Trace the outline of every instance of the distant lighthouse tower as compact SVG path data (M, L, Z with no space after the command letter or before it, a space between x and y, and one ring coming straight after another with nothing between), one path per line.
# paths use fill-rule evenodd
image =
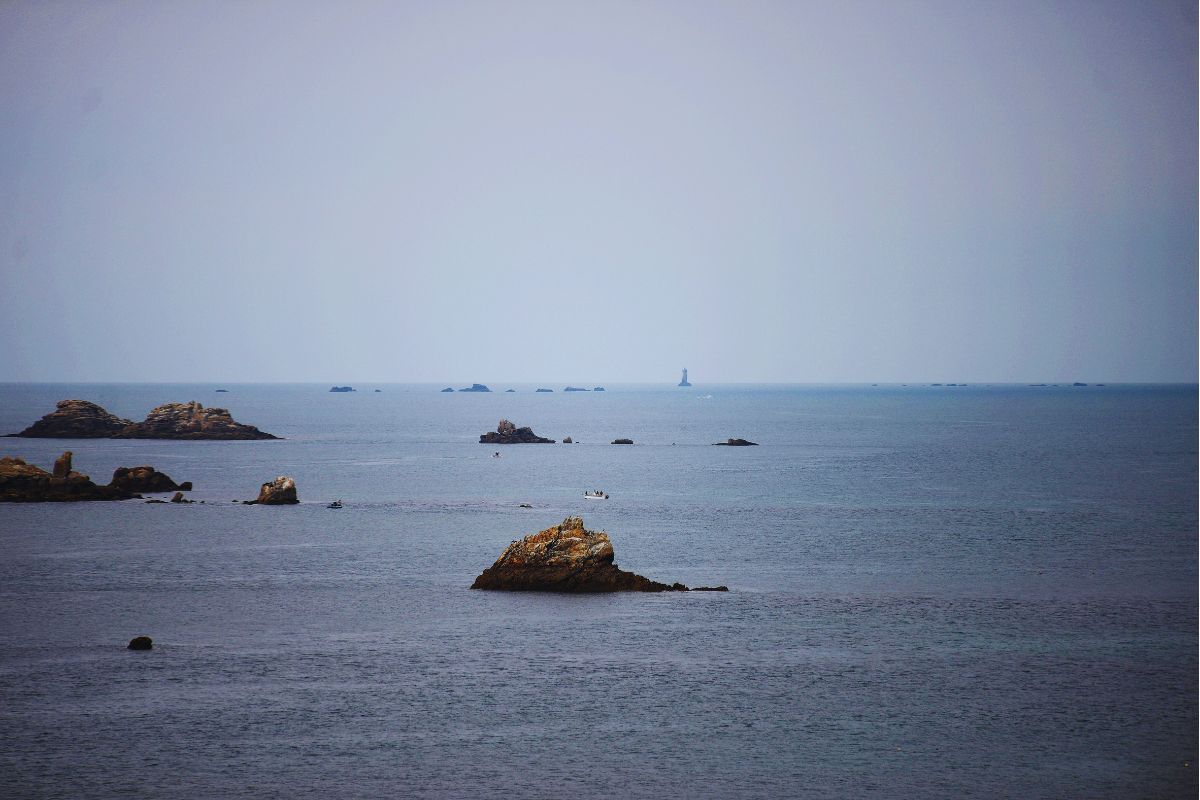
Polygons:
M682 373L682 378L678 385L680 387L690 387L693 385L688 382L688 370L685 368L683 368Z

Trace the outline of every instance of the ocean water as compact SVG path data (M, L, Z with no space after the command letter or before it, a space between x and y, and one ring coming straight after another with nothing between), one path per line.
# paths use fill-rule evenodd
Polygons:
M193 505L122 503L0 504L0 797L46 797L781 798L1195 798L1197 791L1197 390L1195 386L788 386L609 387L606 393L550 393L440 394L440 386L362 385L351 395L312 385L153 385L0 385L0 432L18 431L67 398L89 399L134 420L162 402L198 400L287 439L260 443L0 439L0 451L47 467L68 448L78 470L106 483L115 467L149 464L195 486ZM575 515L611 535L620 566L661 581L729 585L729 594L569 596L475 592L466 587L512 540ZM487 447L476 442L501 416L572 445ZM288 508L239 505L278 474L295 477L302 504ZM127 652L124 644L139 633L155 638L153 652ZM761 442L754 448L710 447L731 436ZM611 500L583 501L582 491L599 487Z

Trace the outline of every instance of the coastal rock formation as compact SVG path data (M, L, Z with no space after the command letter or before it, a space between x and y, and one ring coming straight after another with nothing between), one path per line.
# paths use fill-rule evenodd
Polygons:
M124 500L140 496L135 493L117 486L98 486L86 475L71 470L72 453L68 451L56 460L53 473L26 463L23 459L11 457L0 458L0 502L44 502L106 500Z
M234 422L226 408L205 408L198 402L164 404L152 410L141 424L117 417L94 403L80 400L59 401L55 410L23 431L12 436L31 438L81 438L255 440L279 438L253 426Z
M447 387L440 390L443 394L448 392L453 393L455 390L451 387Z
M547 591L580 593L630 591L654 592L688 590L683 584L666 585L620 569L614 564L614 549L606 533L585 530L581 517L569 517L560 524L511 543L493 565L476 578L471 588L478 589L517 591Z
M167 475L156 470L152 466L144 465L136 467L121 467L116 469L110 482L109 486L133 493L145 492L150 493L174 491L183 489L183 485L178 485ZM185 484L190 491L191 483Z
M535 390L535 393L553 393L554 389L544 388L539 388Z
M262 484L258 498L253 501L246 501L246 504L265 504L269 505L282 504L298 504L298 499L296 485L292 478L285 476L280 476L270 482Z
M483 434L479 438L480 443L491 444L547 443L555 443L555 440L540 437L533 433L530 427L516 427L515 424L505 419L500 419L496 431Z
M353 387L349 386L334 386L328 391L334 393L345 393L357 391Z
M562 443L573 443L573 438L569 436L566 436L562 441Z
M127 649L134 650L151 650L153 647L153 643L151 637L147 636L137 636L132 639L127 646Z
M566 392L586 392L591 390L585 388L570 386L566 386L563 391Z
M491 392L490 388L482 384L475 383L470 387L457 390L460 392Z
M606 391L605 387L601 386L597 386L592 389L593 392L602 392Z
M630 445L634 444L633 439L623 438L619 438L614 440L611 444L618 445Z
M731 438L724 442L714 443L714 446L758 446L758 443L739 438Z
M56 403L56 410L46 415L21 432L9 436L32 438L105 438L112 437L134 423L129 420L120 418L108 412L97 404L83 400L63 400Z
M261 440L279 438L255 427L234 421L226 408L205 408L195 400L188 403L169 403L153 409L142 423L131 425L112 438L203 440Z

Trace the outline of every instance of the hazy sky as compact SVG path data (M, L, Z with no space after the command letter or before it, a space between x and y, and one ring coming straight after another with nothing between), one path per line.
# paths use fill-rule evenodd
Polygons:
M0 380L579 382L675 381L685 365L695 381L1195 381L1197 377L1197 22L1194 2L613 2L3 2L0 17Z

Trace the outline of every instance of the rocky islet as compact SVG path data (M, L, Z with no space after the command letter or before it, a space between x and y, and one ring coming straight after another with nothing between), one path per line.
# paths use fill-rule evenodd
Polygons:
M198 402L168 403L154 408L140 424L117 417L93 402L81 400L58 401L56 409L22 431L9 436L29 438L93 438L201 440L270 440L280 438L255 427L234 421L227 409L214 407L206 408Z

